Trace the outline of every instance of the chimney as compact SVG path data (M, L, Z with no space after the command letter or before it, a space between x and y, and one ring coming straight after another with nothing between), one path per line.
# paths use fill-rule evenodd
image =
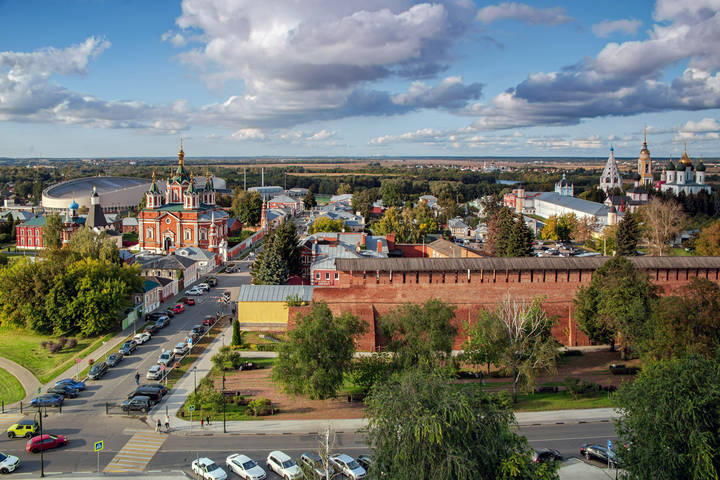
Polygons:
M380 239L378 239L377 242L377 252L380 253L382 252L382 243Z

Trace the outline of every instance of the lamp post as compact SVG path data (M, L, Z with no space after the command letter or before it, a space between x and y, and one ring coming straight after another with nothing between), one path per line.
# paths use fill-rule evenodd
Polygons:
M225 388L225 374L223 369L222 380L222 386L223 408L223 432L227 434L226 425L226 409Z
M43 421L42 408L38 402L38 415L40 419L40 437L42 440L43 432ZM40 446L41 474L40 477L44 477L44 460L42 444Z
M197 397L197 366L195 366L193 367L194 377L194 389L195 401L197 400L196 395Z

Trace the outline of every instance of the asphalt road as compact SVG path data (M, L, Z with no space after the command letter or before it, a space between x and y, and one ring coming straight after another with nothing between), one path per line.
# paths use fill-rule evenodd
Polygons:
M165 349L173 349L176 344L184 340L193 326L200 324L206 315L216 315L223 304L218 303L218 298L228 289L231 294L231 299L236 299L240 285L250 283L250 278L245 268L241 273L215 275L218 279L218 285L203 295L194 297L197 305L185 307L185 311L172 318L170 324L156 333L149 341L141 345L130 355L125 357L116 367L112 368L99 380L87 380L87 389L74 399L66 399L62 409L63 414L72 414L94 412L105 414L105 403L118 404L126 398L136 387L134 376L139 371L141 383L152 383L156 381L146 379L145 375L150 367L156 364L160 353ZM232 308L231 304L224 305L224 312L229 313ZM175 302L165 302L164 308L174 306ZM142 322L138 327L139 332Z

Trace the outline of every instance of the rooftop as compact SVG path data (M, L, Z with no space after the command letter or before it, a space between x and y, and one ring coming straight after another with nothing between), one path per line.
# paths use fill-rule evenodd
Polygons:
M238 302L285 302L288 297L293 297L297 296L303 301L307 302L312 301L313 287L309 286L293 285L241 285L238 297Z
M607 215L608 209L606 205L574 197L567 196L563 196L555 192L543 192L534 199L537 201L544 201L553 204L563 206L563 207L599 217Z

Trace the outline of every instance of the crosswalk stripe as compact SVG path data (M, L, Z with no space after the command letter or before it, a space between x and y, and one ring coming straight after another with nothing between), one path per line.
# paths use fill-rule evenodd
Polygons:
M137 433L125 444L105 468L104 471L108 473L135 472L144 470L157 452L162 446L167 438L167 435L146 433Z

